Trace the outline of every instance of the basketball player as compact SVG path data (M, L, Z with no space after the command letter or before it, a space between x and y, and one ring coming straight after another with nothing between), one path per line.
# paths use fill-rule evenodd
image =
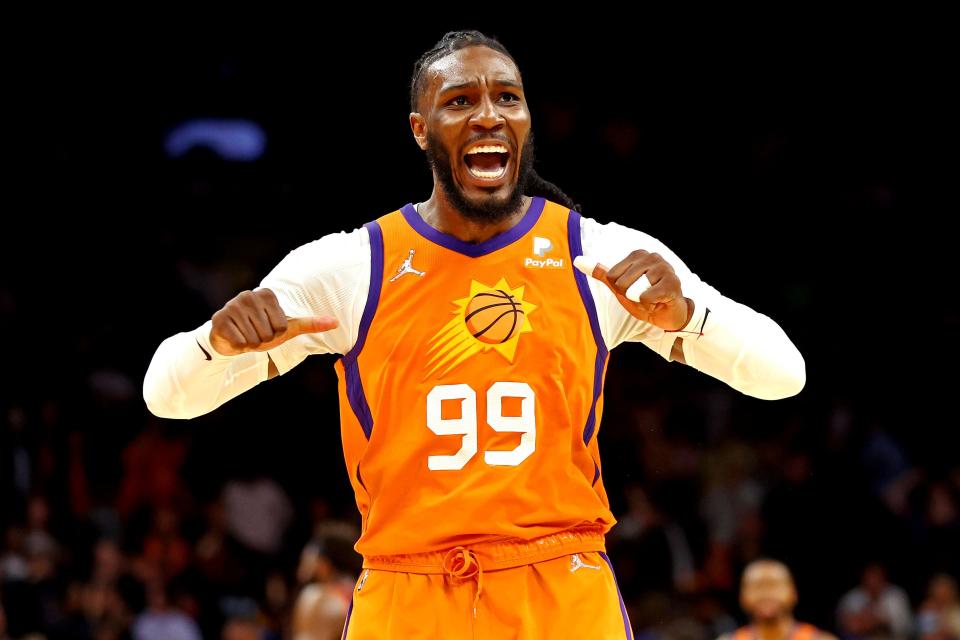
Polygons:
M339 638L352 598L353 582L359 562L351 569L356 555L351 547L356 537L355 533L348 538L336 530L326 531L307 544L301 554L297 577L302 586L296 600L292 614L292 635L294 640L327 640Z
M718 640L837 640L835 636L810 624L797 622L792 615L797 602L797 593L790 570L782 563L771 560L757 560L748 565L744 572L742 579L740 597L741 607L750 617L752 623L738 629L732 633L721 636Z
M363 523L356 549L365 557L344 632L344 638L633 638L604 546L604 536L614 523L602 481L597 439L608 350L626 341L640 341L668 360L682 361L754 397L776 399L798 394L805 381L804 360L778 325L769 318L729 299L701 281L662 243L639 231L581 217L566 194L534 173L531 122L519 68L502 44L477 32L449 33L417 62L411 84L410 130L433 171L434 189L428 200L408 204L354 231L327 236L292 251L254 290L240 293L198 329L170 337L159 346L144 380L144 395L150 410L161 417L188 418L206 413L269 377L285 373L311 354L336 353L341 403L341 434L347 468Z

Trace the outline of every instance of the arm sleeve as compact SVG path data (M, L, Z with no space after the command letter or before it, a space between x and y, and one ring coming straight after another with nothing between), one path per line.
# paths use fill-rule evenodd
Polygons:
M323 315L337 317L340 326L330 331L301 335L274 348L268 352L282 375L301 362L309 355L328 353L347 354L356 341L369 287L370 271L370 250L369 235L365 227L349 233L332 234L294 250L263 279L259 287L272 289L287 317Z
M583 252L610 268L624 259L631 251L640 249L659 254L672 266L680 279L683 294L694 301L695 309L690 322L679 331L666 331L632 316L604 284L592 278L588 278L597 309L601 332L609 349L625 342L641 342L668 361L676 340L683 337L682 348L686 364L722 381L744 394L763 399L781 399L797 394L804 386L806 377L803 357L778 324L770 318L724 296L697 276L664 244L647 234L615 223L601 224L583 217L581 231Z
M369 236L364 228L348 233L332 234L294 250L284 258L262 282L260 288L271 288L288 317L326 315L338 318L339 326L331 331L298 336L266 352L254 352L225 357L212 348L209 339L212 324L209 320L196 330L177 334L163 341L155 353L144 378L143 395L149 410L158 417L187 419L208 413L234 397L267 379L269 361L273 360L282 375L304 360L308 355L320 353L346 353L355 342L369 286L370 268Z

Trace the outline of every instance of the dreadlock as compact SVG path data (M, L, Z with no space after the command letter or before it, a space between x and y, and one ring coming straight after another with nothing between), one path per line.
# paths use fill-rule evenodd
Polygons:
M425 71L436 61L452 53L470 46L483 46L505 55L516 65L516 61L506 48L496 38L488 36L476 30L448 32L429 50L422 54L415 64L410 84L410 106L412 111L417 112L419 99L425 88L426 82ZM577 204L555 184L540 177L532 168L524 187L525 195L539 196L580 212L582 208Z

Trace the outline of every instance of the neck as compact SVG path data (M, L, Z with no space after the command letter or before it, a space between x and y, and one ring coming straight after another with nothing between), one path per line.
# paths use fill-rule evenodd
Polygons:
M756 621L753 622L753 627L758 640L787 640L788 635L795 624L795 621L792 616L785 616L774 620Z
M483 222L467 218L462 214L449 202L440 186L435 183L433 191L429 199L417 206L418 213L425 222L439 231L470 243L481 243L514 227L523 217L531 204L532 198L528 196L522 196L519 208L498 222Z

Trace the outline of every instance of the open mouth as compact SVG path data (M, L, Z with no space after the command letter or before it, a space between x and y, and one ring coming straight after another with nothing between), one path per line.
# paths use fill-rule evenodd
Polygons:
M505 144L495 143L491 144L481 144L474 146L467 151L464 157L464 162L470 174L479 181L484 182L488 181L492 182L500 180L506 173L510 156L509 148Z

